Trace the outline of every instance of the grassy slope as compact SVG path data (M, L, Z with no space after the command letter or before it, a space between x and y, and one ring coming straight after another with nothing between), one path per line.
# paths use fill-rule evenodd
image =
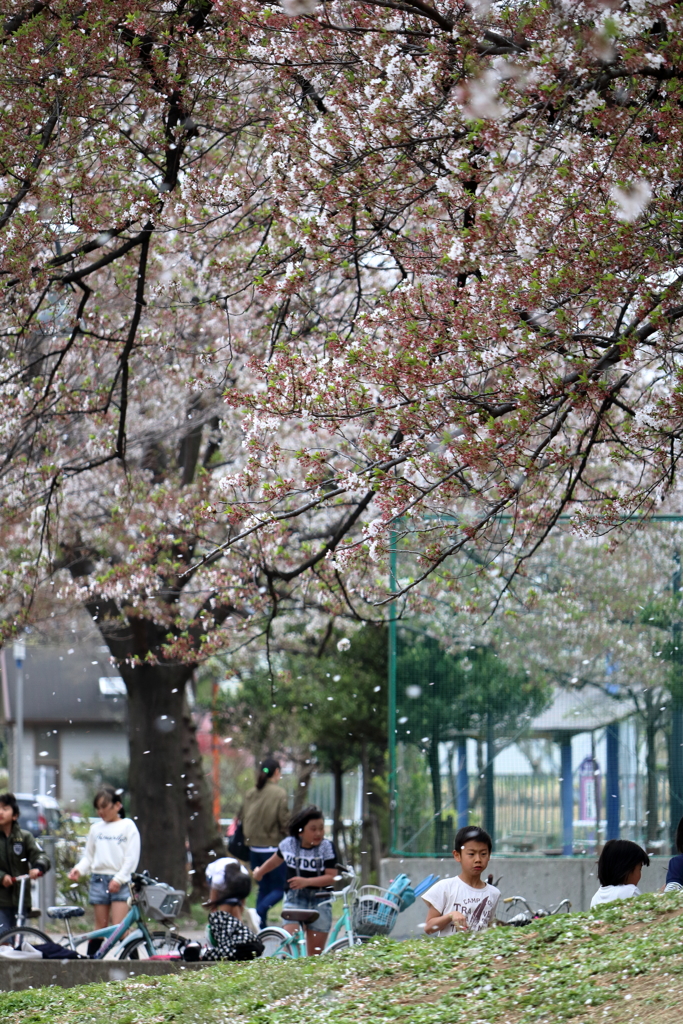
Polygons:
M683 893L664 896L646 896L589 913L549 919L523 929L500 928L481 935L403 942L384 940L334 957L295 962L260 961L246 965L217 965L193 975L88 986L70 990L50 989L0 995L0 1020L20 1024L163 1024L169 1020L182 1024L270 1024L383 1024L388 1021L414 1024L544 1024L592 1022L670 1024L681 1020L683 996Z

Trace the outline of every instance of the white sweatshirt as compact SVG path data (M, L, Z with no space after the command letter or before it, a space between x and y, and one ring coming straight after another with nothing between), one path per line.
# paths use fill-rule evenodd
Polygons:
M137 868L140 855L140 836L136 825L131 819L127 818L108 822L101 821L91 826L83 856L75 866L81 875L90 873L97 874L113 875L114 879L123 885L129 882L131 875Z

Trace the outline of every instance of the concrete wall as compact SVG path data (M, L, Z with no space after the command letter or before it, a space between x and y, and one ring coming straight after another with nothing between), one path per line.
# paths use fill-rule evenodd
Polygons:
M555 905L564 898L570 898L573 911L588 910L591 898L599 886L594 858L516 856L493 856L487 873L492 873L503 896L523 895L533 907ZM458 866L452 858L394 858L385 858L381 863L380 884L385 887L398 873L405 872L416 884L432 872L445 878L459 873ZM427 911L426 904L419 898L413 906L400 915L391 936L397 938L419 937L424 931L418 926L424 923ZM654 892L664 883L669 857L653 857L649 868L644 868L640 888L642 892ZM503 920L508 916L507 909L499 902L498 917ZM525 908L518 904L515 910L510 910L509 917Z
M60 802L67 811L71 803L79 804L85 799L85 792L81 783L74 780L71 774L71 768L106 763L113 760L128 761L129 751L127 733L123 727L115 724L105 726L99 725L78 727L69 726L60 730Z

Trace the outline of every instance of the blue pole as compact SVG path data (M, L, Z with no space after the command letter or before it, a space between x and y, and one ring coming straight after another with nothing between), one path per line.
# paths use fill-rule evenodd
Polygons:
M571 734L563 734L561 741L561 794L563 837L563 854L569 856L573 855L573 830L574 810Z
M620 826L619 773L619 723L613 723L606 728L606 840L619 838Z
M457 800L458 829L468 826L469 821L469 782L467 768L467 754L466 739L461 739L458 744Z

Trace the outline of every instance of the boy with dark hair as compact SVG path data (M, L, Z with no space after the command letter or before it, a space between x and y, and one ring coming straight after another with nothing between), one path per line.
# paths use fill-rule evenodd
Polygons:
M28 874L33 880L50 869L50 861L31 833L18 826L19 808L14 793L0 794L0 935L15 926L19 899L20 884L13 881L17 876ZM25 895L25 910L30 910L30 888L27 885Z
M458 876L444 879L434 884L422 898L429 907L425 927L426 934L452 935L457 931L477 932L485 929L492 923L500 894L498 888L480 879L490 860L492 841L487 832L476 826L461 828L456 834L453 855L462 868Z
M591 908L620 899L630 898L641 894L637 886L642 874L642 867L650 864L648 854L636 843L626 840L614 839L606 842L599 859L597 871L601 886L591 899Z

